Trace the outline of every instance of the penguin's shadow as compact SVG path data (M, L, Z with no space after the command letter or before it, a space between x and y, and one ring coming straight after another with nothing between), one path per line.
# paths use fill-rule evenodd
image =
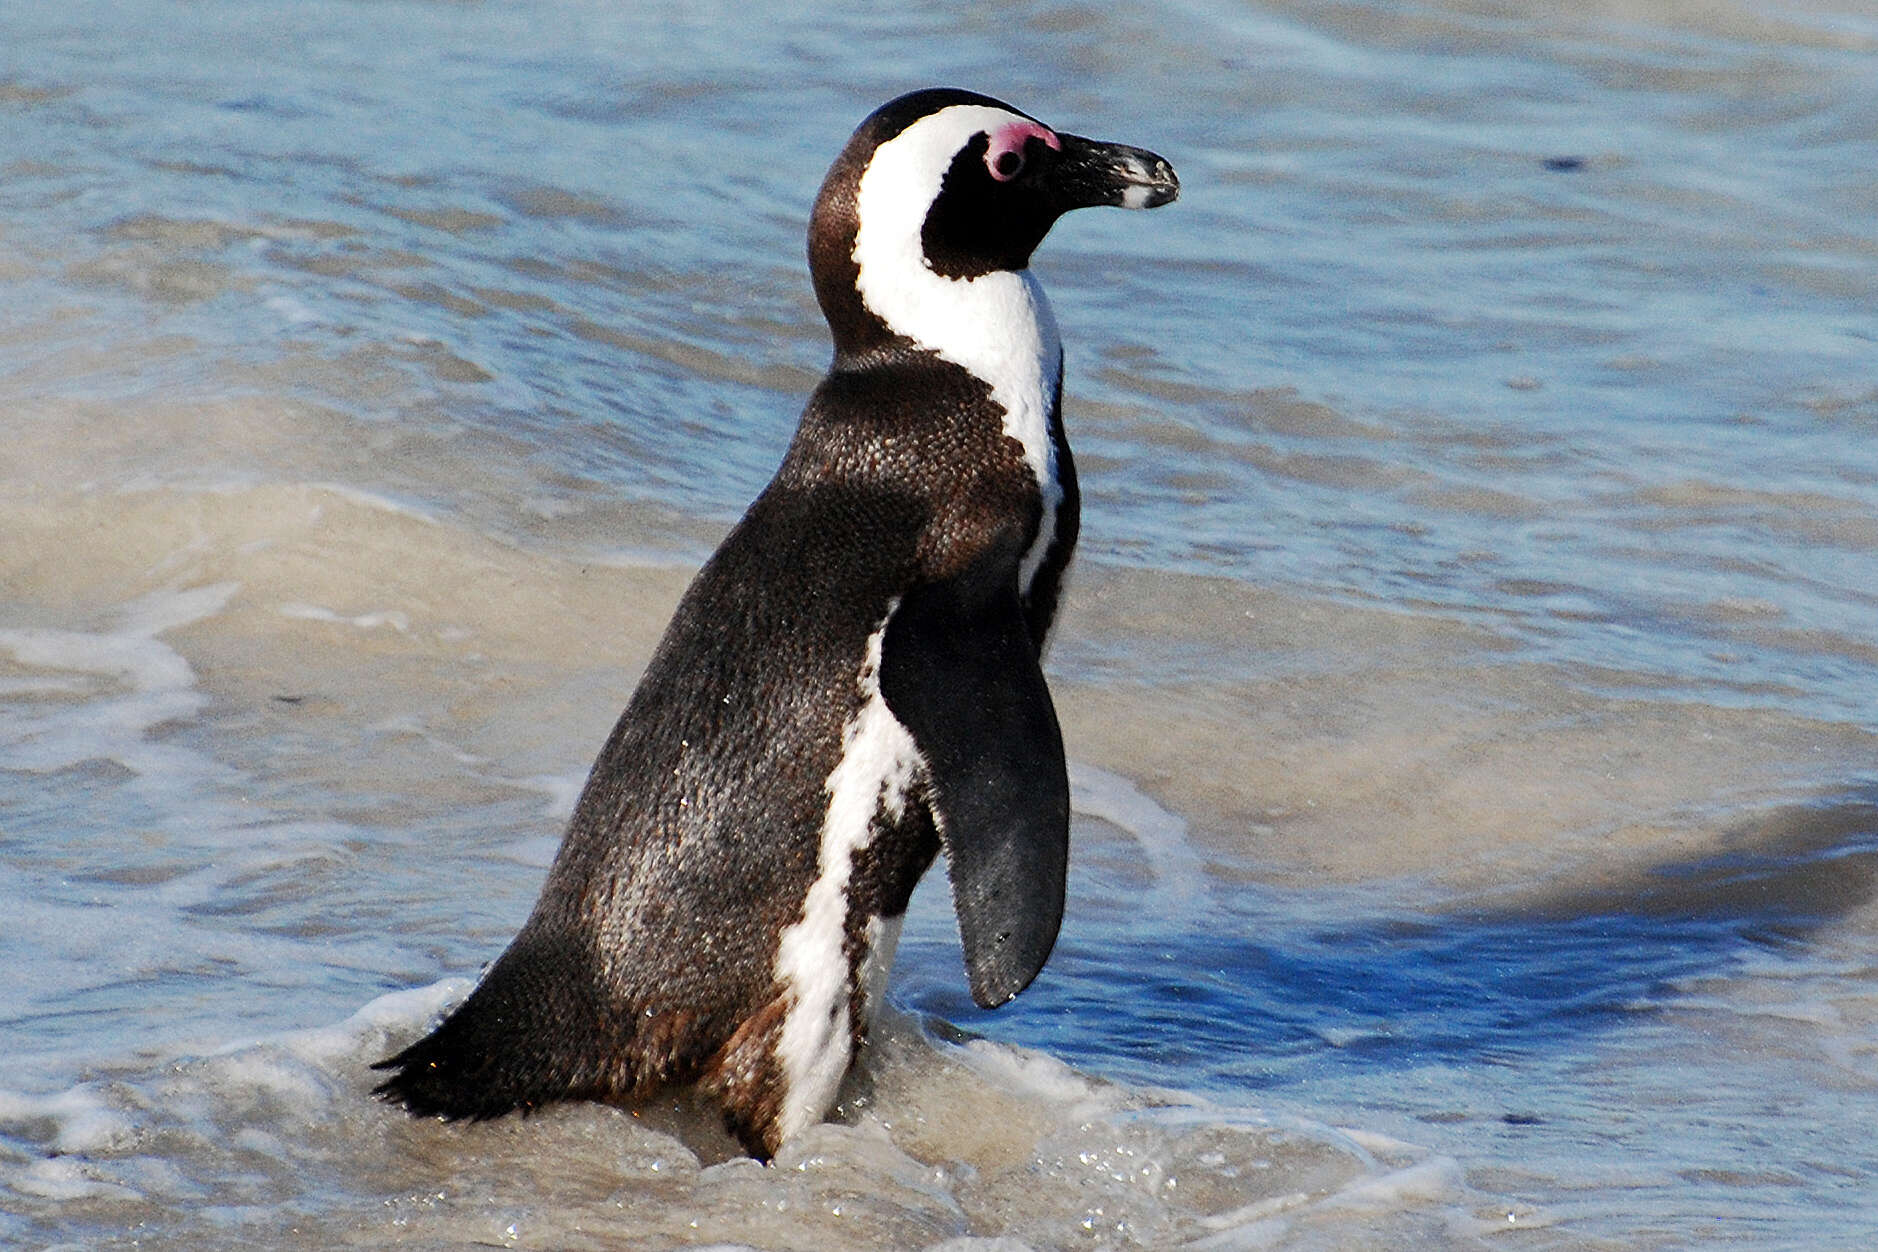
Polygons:
M1014 1002L990 1013L972 1005L952 971L957 959L931 924L909 924L897 999L967 1031L1045 1049L1074 1064L1136 1083L1214 1091L1272 1089L1354 1068L1387 1069L1431 1064L1514 1065L1548 1050L1580 1048L1586 1032L1621 1028L1674 1002L1685 980L1725 974L1748 956L1805 956L1821 930L1878 897L1878 788L1869 787L1828 801L1764 815L1730 830L1725 852L1634 868L1595 883L1523 894L1511 905L1475 902L1442 912L1378 911L1374 895L1213 886L1202 903L1161 914L1147 901L1100 908L1101 922L1078 924L1077 896L1117 896L1115 887L1072 877L1069 916L1055 956L1038 981Z

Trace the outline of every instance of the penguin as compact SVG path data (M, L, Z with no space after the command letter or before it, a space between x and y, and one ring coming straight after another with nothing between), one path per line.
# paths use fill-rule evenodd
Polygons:
M880 1002L911 892L941 851L946 855L970 994L985 1008L1008 1002L1035 978L1052 950L1063 914L1070 810L1063 742L1040 662L1078 530L1080 496L1060 416L1062 350L1055 318L1028 261L1059 215L1086 206L1160 207L1179 194L1173 168L1153 152L1061 133L995 98L937 87L900 96L865 118L832 165L813 205L807 248L814 287L835 351L775 476L694 579L591 771L531 916L470 995L428 1035L374 1067L392 1072L375 1093L417 1115L480 1120L574 1098L631 1106L668 1087L690 1085L721 1111L727 1130L759 1161L827 1115Z

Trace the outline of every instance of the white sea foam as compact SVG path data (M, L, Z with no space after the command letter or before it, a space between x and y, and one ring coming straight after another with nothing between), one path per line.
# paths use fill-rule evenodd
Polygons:
M25 627L0 628L0 647L17 665L44 673L33 678L54 690L91 696L77 705L61 700L19 706L0 727L0 763L11 769L42 773L66 769L89 760L109 760L142 775L203 777L222 773L206 757L152 739L153 729L194 717L205 701L188 660L158 635L220 612L238 588L233 583L221 583L152 593L121 607L114 626L96 630Z
M546 798L544 815L563 821L571 817L587 779L588 771L583 769L553 774L539 774L516 780L517 784L542 793Z
M453 976L425 986L386 993L370 1001L345 1020L332 1025L287 1032L266 1040L228 1044L214 1055L226 1057L244 1055L263 1045L277 1048L313 1064L330 1065L386 1048L386 1040L408 1032L420 1024L427 1029L473 990L473 980Z
M52 1158L32 1162L6 1181L10 1187L23 1195L55 1201L96 1200L133 1200L142 1198L141 1193L126 1185L100 1178L94 1166L75 1158Z
M399 610L380 610L354 615L344 615L323 607L294 602L280 605L279 611L284 617L349 625L366 631L388 626L400 633L407 633L410 628L410 616Z
M1071 761L1069 767L1073 811L1106 821L1135 840L1155 878L1157 888L1175 901L1194 899L1202 892L1205 882L1204 863L1188 840L1186 822L1151 799L1125 777L1083 762Z
M1254 1247L1274 1214L1323 1221L1336 1208L1407 1219L1456 1197L1452 1163L1394 1142L1386 1167L1326 1126L1141 1095L1079 1075L1049 1058L996 1044L936 1045L895 1014L883 1017L867 1062L871 1089L839 1122L814 1125L793 1138L770 1169L741 1158L710 1166L658 1124L704 1117L675 1105L649 1119L582 1104L480 1126L417 1120L368 1098L368 1064L426 1029L471 987L461 978L374 998L343 1021L227 1046L47 1096L0 1095L0 1141L26 1150L0 1156L0 1180L21 1220L81 1236L98 1222L137 1221L151 1239L187 1243L233 1224L272 1230L279 1209L293 1209L300 1236L313 1241L373 1229L434 1242L472 1242L513 1226L525 1242L555 1244L581 1230L618 1229L655 1242L774 1248L772 1219L833 1252L888 1246L935 1249L1054 1248L1106 1232L1155 1246ZM213 1205L174 1200L208 1195L228 1197Z
M41 1130L35 1137L46 1143L51 1150L61 1153L82 1153L114 1149L128 1143L134 1132L133 1124L121 1111L114 1109L94 1090L81 1087L46 1095L36 1095L0 1090L0 1126L11 1127L42 1123L50 1130Z

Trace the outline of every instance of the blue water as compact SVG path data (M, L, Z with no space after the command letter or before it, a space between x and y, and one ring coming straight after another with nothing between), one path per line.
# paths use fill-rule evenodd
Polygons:
M1856 1247L1878 1222L1878 910L1878 711L1878 10L1869 5L1224 4L804 7L758 20L744 5L98 2L3 8L0 14L0 909L10 1087L43 1096L253 1037L340 1021L378 994L476 972L526 915L560 812L625 694L678 584L770 475L828 352L801 258L805 206L854 122L899 90L946 81L998 94L1066 129L1155 148L1181 171L1182 201L1155 215L1083 214L1061 223L1037 258L1068 343L1067 417L1085 492L1082 561L1050 667L1082 779L1069 919L1045 976L995 1014L969 1004L939 875L921 893L893 985L903 1007L1145 1089L1176 1089L1422 1144L1457 1160L1469 1188L1549 1212L1559 1245ZM51 1200L0 1233L94 1241L104 1220ZM0 1166L34 1160L43 1146L0 1104ZM205 1155L171 1163L219 1201L238 1190ZM369 1183L299 1204L372 1207Z

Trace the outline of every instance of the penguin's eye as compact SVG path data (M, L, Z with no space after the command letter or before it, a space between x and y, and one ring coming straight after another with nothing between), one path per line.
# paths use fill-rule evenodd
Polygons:
M1021 175L1028 164L1027 145L1037 139L1050 149L1060 149L1060 139L1047 128L1030 120L1018 120L985 135L986 143L984 161L988 172L995 181L1009 182Z

